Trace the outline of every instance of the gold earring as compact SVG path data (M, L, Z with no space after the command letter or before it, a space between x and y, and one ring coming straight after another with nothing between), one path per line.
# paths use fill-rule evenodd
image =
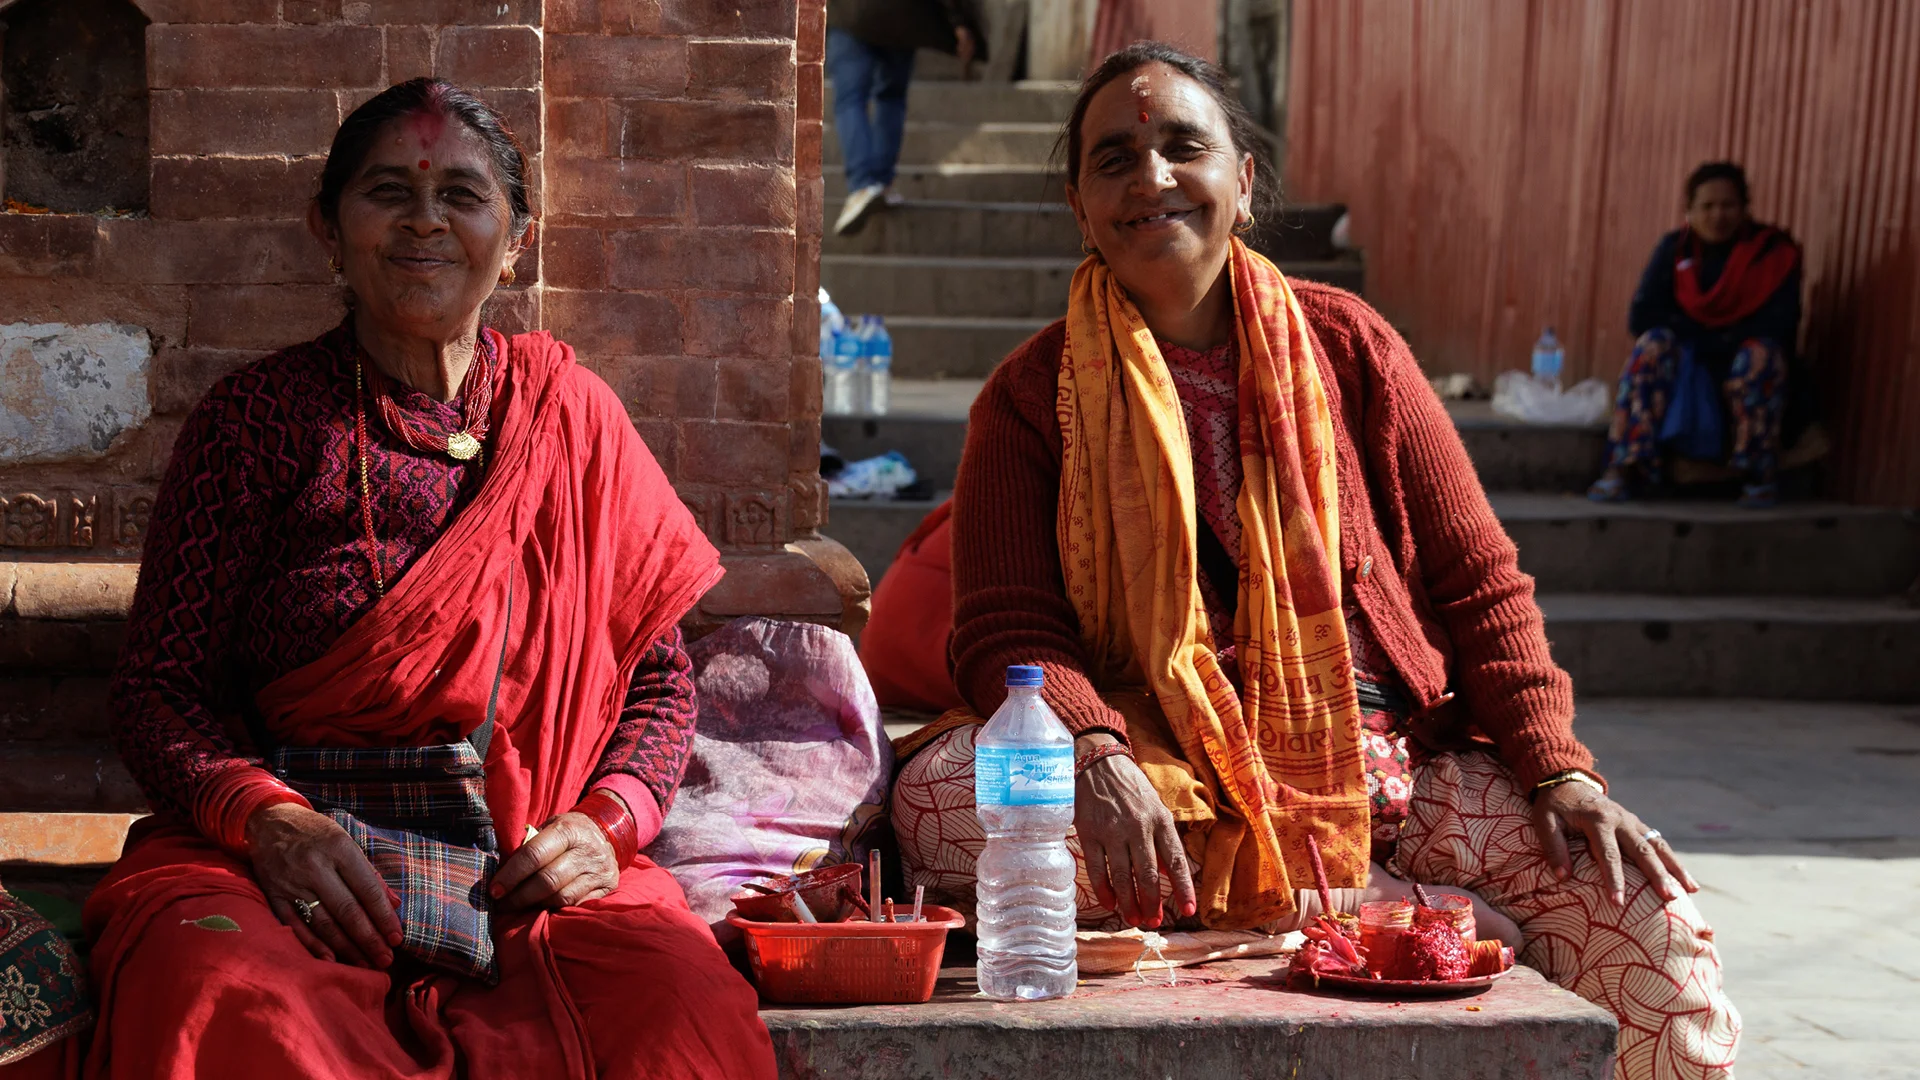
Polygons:
M342 264L338 260L337 256L329 256L328 268L331 272L337 275L341 274L343 270Z
M516 271L511 265L503 268L500 274L499 279L500 284L504 286L509 286L513 285L516 279Z
M1233 231L1237 234L1244 236L1249 233L1255 228L1257 221L1253 215L1249 214L1245 220L1236 224Z
M1080 247L1084 255L1091 255L1097 254L1098 249L1083 237Z

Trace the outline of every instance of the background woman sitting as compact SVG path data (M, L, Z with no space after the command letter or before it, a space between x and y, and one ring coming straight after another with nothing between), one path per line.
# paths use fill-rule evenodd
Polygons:
M1623 1078L1725 1076L1740 1023L1723 993L1711 933L1686 894L1696 887L1662 837L1609 797L1573 727L1573 686L1551 659L1540 610L1453 426L1406 345L1374 310L1349 292L1287 279L1237 238L1273 200L1272 175L1256 130L1218 68L1151 42L1110 55L1084 85L1066 130L1068 195L1090 255L1074 275L1067 316L1018 348L995 370L972 409L952 510L954 680L968 704L907 741L891 804L908 881L961 902L971 898L982 837L972 798L975 734L1003 698L1008 664L1040 664L1046 699L1077 737L1075 831L1082 922L1278 929L1300 924L1318 909L1306 839L1317 840L1342 905L1407 891L1406 878L1476 892L1483 935L1526 938L1525 962L1618 1016Z
M1729 161L1701 165L1686 179L1686 225L1660 238L1632 301L1628 324L1638 340L1623 372L1608 438L1608 468L1588 493L1597 502L1628 498L1637 486L1662 480L1664 455L1723 460L1746 478L1740 504L1761 509L1778 502L1777 478L1801 308L1802 259L1799 247L1786 232L1750 219L1748 182L1742 169Z

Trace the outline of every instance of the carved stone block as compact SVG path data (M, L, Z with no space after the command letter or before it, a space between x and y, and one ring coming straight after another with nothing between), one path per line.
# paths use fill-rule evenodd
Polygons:
M123 501L119 511L115 534L115 545L121 548L137 549L143 546L154 500L147 496L138 496Z
M727 495L726 508L725 543L732 548L769 547L778 544L784 535L783 508L781 501L769 494L754 492Z
M31 548L47 548L59 546L60 536L58 525L59 500L32 493L21 493L8 497L0 497L0 547Z

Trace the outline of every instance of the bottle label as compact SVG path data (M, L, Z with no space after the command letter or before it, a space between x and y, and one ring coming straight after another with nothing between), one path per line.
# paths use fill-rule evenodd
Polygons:
M1020 806L1072 806L1074 798L1073 749L1070 745L1034 747L1002 747L982 746L976 748L976 804L981 805Z

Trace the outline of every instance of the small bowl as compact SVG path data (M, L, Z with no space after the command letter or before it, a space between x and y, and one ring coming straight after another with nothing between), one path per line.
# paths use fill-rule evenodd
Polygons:
M760 879L753 884L762 888L746 888L730 896L735 909L744 919L760 922L801 922L793 898L797 894L817 922L828 923L868 916L868 906L860 892L861 866L855 862L825 867L797 875L783 875Z

